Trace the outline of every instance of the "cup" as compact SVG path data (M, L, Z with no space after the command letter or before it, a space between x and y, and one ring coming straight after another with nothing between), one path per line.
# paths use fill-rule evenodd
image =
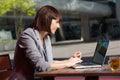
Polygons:
M120 69L120 57L115 56L117 57L109 57L109 62L108 62L111 70L114 71L118 71L116 70Z

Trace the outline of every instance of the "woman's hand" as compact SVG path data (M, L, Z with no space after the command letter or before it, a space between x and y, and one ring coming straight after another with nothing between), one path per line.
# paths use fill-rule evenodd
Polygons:
M71 67L75 65L77 63L81 63L82 61L80 58L76 57L72 57L68 59L66 63L67 65L67 67Z
M51 65L51 69L59 69L67 67L71 67L75 65L77 63L81 63L82 62L81 57L81 53L82 52L78 51L74 53L74 55L67 60L59 61L54 61Z
M83 61L81 59L82 55L80 51L76 51L78 52L75 52L73 56L68 60L67 65L69 67L73 66L77 63L81 63Z
M68 60L68 66L70 67L76 64L77 63L81 63L82 62L81 57L82 57L82 53L80 51L76 51L78 52L75 52L73 56Z
M80 58L81 60L82 54L80 51L78 51L74 53L73 57L76 58Z

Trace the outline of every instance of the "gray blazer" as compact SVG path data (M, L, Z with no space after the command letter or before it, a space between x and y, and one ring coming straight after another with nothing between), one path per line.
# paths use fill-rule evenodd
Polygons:
M34 80L34 75L35 71L49 71L50 69L50 64L53 60L52 53L52 49L50 39L51 38L47 35L44 40L45 44L44 42L44 48L42 44L41 44L39 32L36 30L31 28L27 28L26 30L22 32L17 42L15 51L14 62L14 68L11 75L9 80Z

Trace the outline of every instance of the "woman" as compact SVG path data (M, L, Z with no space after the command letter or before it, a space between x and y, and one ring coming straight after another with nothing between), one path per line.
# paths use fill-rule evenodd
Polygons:
M51 35L55 33L55 32L60 26L61 15L54 7L46 5L39 9L35 18L33 21L33 22L26 30L22 32L17 42L16 49L15 48L14 64L14 68L10 77L10 80L34 80L34 72L37 71L41 71L39 72L45 71L49 71L49 70L65 68L66 67L70 67L79 62L81 62L81 53L79 52L75 52L73 56L67 60L59 61L53 61L52 53L52 49L49 35Z

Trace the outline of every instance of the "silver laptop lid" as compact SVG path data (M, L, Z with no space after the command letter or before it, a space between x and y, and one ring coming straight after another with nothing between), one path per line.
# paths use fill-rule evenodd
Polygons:
M94 54L92 61L92 62L102 65L103 64L105 60L106 54L108 48L109 42L109 40L98 40L96 48Z

